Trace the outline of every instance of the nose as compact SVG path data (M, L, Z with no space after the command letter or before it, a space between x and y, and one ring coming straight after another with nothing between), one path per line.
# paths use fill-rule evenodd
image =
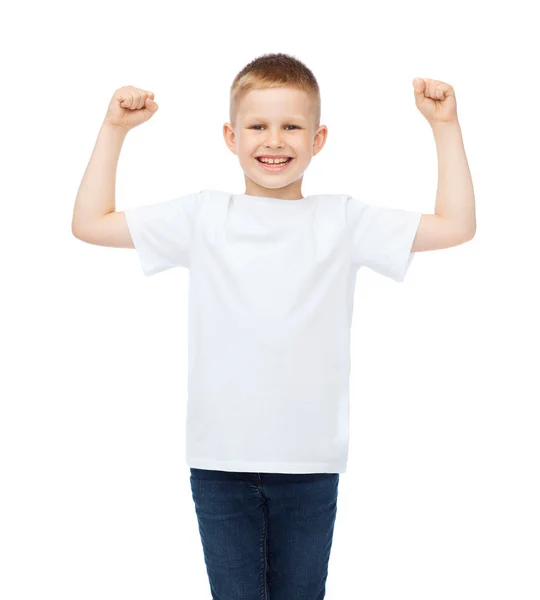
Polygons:
M265 147L277 148L278 147L283 147L283 143L282 138L283 132L278 128L269 128L267 138L265 143Z

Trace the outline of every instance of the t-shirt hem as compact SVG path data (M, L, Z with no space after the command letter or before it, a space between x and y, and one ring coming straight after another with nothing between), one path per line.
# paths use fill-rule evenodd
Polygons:
M345 473L347 464L340 461L317 463L295 463L269 462L265 463L240 460L234 461L222 461L191 458L186 459L188 467L193 468L231 472L258 473L282 473L297 474L320 473Z

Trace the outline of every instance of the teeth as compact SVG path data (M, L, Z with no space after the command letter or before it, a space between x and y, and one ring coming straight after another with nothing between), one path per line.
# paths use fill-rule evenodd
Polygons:
M260 161L263 162L271 164L287 162L290 159L273 159L263 158L259 158Z

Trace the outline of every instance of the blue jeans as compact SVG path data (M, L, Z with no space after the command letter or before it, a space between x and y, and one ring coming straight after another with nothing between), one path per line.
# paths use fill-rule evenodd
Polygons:
M323 600L337 508L339 473L291 474L229 472L191 468L190 480L206 566L213 600Z

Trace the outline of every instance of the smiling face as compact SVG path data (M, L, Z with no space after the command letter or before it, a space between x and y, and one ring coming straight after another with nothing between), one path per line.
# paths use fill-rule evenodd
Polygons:
M303 175L311 160L323 148L327 135L327 128L323 125L317 126L315 122L315 103L304 91L293 88L268 88L249 91L239 104L234 128L229 122L224 124L223 132L226 143L233 153L237 154L245 177L247 195L259 196L293 200L302 198L301 187ZM285 167L264 166L257 158L263 155L292 157Z

